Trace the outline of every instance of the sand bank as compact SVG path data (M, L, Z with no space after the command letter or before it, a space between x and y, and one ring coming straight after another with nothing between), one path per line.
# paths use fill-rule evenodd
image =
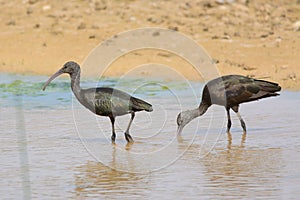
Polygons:
M68 60L73 60L82 63L91 50L105 40L121 32L133 29L147 27L157 27L173 29L187 35L205 48L217 64L220 74L241 74L278 82L286 89L300 89L300 32L297 23L300 19L300 2L295 0L281 1L281 0L257 2L239 0L232 3L224 3L220 1L208 1L202 0L182 2L178 0L172 1L137 1L133 0L111 1L106 0L96 1L68 1L63 3L56 0L51 1L43 0L27 0L21 1L1 1L0 45L0 71L5 72L37 74L52 74ZM174 55L170 54L166 55L158 51L142 51L120 58L105 75L110 76L119 76L132 68L145 63L156 62L168 65L182 72L188 79L196 79L195 72L188 67L182 67L186 64Z

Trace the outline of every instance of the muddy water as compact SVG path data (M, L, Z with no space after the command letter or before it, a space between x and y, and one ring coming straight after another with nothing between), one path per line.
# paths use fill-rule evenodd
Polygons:
M44 92L39 91L46 77L37 77L1 74L0 93L1 154L0 193L2 199L64 199L68 198L89 199L107 199L158 198L169 199L179 197L185 197L189 199L242 199L252 199L256 197L291 199L296 199L300 194L299 186L300 182L300 126L299 122L300 112L300 93L283 91L280 97L268 99L243 105L240 111L246 122L249 134L243 135L237 118L232 112L233 124L231 135L225 134L226 121L224 108L216 106L211 107L205 115L191 122L184 130L181 136L176 136L176 115L182 109L190 109L197 106L202 85L198 83L174 82L135 80L125 80L120 84L117 80L111 79L102 80L103 85L117 87L151 102L154 106L154 111L150 113L141 112L137 114L131 129L131 134L135 141L134 145L126 145L123 133L129 120L129 115L117 118L116 128L117 134L116 146L110 143L111 129L109 119L104 117L96 117L80 105L74 100L69 88L68 79L59 79ZM93 86L94 80L83 82L84 87Z

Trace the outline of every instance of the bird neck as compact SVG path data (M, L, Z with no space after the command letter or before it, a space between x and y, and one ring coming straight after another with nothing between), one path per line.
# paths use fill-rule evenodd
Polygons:
M80 70L78 73L74 73L70 74L71 82L71 87L73 92L78 100L81 100L81 94L80 96L81 91L80 82Z
M201 116L200 111L197 107L196 109L190 110L189 111L190 118L189 121L193 120L193 119L198 117Z
M210 105L209 105L205 103L201 102L199 106L196 110L198 110L198 114L197 112L198 116L197 117L202 115L206 112Z
M190 120L191 120L200 116L204 114L207 110L209 106L206 104L201 103L199 107L195 109L191 110L189 110Z

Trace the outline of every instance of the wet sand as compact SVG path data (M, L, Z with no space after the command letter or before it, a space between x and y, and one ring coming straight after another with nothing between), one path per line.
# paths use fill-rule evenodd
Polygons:
M257 78L262 78L278 82L286 89L300 90L300 70L299 66L300 60L300 33L298 28L300 7L299 1L293 0L284 1L279 0L259 2L245 1L235 1L235 3L222 3L222 1L195 1L191 2L173 1L136 1L132 0L116 1L69 1L61 5L61 1L48 1L28 0L20 1L0 1L1 10L0 39L1 48L0 53L0 72L6 72L50 75L68 60L74 60L82 64L88 54L100 43L121 32L137 28L152 27L168 28L185 34L204 47L216 62L221 74L242 74ZM161 52L148 52L142 51L133 55L128 55L118 60L118 70L110 70L105 76L119 76L135 66L135 61L139 60L138 64L168 59L168 66L181 69L188 79L194 79L194 72L183 67L176 56L172 55L166 58Z

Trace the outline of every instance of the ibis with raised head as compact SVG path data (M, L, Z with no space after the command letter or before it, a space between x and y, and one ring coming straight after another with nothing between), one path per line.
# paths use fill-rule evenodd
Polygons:
M134 142L129 132L130 127L135 116L135 112L142 111L152 112L152 105L140 99L134 97L122 91L113 88L103 87L84 89L80 88L80 66L76 62L70 61L63 65L63 67L50 77L43 87L43 91L51 81L60 75L66 73L70 75L71 81L71 88L78 101L84 106L91 111L96 114L101 116L105 116L109 117L112 125L112 135L111 137L112 143L115 143L116 136L114 123L115 123L115 117L127 114L131 114L131 118L129 123L125 132L125 139L129 142Z

